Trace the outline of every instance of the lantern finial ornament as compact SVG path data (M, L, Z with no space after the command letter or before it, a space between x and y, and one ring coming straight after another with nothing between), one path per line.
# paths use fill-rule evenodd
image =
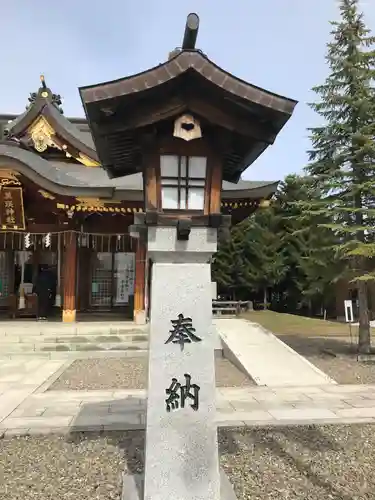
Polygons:
M199 120L188 114L184 114L175 120L174 127L174 136L182 139L188 141L202 137L202 133Z

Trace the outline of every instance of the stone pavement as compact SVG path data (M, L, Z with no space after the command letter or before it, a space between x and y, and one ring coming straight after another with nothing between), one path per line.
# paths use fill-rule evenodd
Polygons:
M257 324L243 319L237 318L233 319L215 319L214 324L222 340L224 355L236 365L241 367L259 386L280 387L295 386L297 381L299 386L315 386L336 384L336 382L302 356L297 353L274 335Z
M375 385L333 385L274 388L254 387L217 389L217 425L222 426L287 425L310 424L375 422ZM115 391L50 391L42 393L35 393L23 400L11 414L0 423L0 432L6 436L18 435L55 433L62 434L78 431L121 430L143 429L145 425L145 390Z
M52 376L62 369L65 362L64 360L26 359L21 359L17 360L0 360L0 425L9 414L47 381Z

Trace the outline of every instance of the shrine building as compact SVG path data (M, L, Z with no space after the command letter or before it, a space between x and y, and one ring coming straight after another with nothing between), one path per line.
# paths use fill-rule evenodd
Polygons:
M146 211L155 203L159 212L175 211L180 208L195 214L221 213L232 215L232 224L238 223L271 198L277 187L277 182L257 182L241 180L241 175L273 141L292 113L296 101L275 94L240 80L217 66L199 50L184 48L172 52L166 62L142 73L98 86L81 88L80 93L90 124L84 118L65 118L60 96L52 92L42 76L39 91L31 94L26 110L21 115L0 115L0 312L11 317L36 317L37 297L33 292L33 284L42 266L48 265L56 274L55 314L65 322L77 321L87 313L104 312L124 318L147 318L149 280L147 251L142 239L131 238L129 227L134 223L134 214ZM199 133L203 128L206 139L212 141L224 160L222 172L213 164L207 164ZM178 154L178 150L162 139L167 130L177 143L189 141L189 156ZM148 151L155 135L162 146L158 156ZM145 158L154 165L153 173L143 177ZM149 193L155 191L155 199L144 200L145 184ZM211 169L210 182L205 182L206 169ZM101 162L96 152L101 149ZM108 98L112 106L105 106Z

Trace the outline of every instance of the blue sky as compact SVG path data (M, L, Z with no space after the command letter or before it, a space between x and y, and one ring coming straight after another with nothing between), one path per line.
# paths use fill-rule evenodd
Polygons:
M63 97L63 107L66 116L84 116L77 87L122 77L146 69L164 61L170 50L181 44L186 17L189 12L198 12L201 22L197 45L219 66L256 85L299 100L295 113L274 144L245 172L244 179L275 180L282 179L286 174L300 171L306 163L309 144L306 128L318 124L320 119L305 104L315 98L310 87L322 82L328 72L324 58L330 29L329 20L338 19L337 0L191 0L184 2L173 0L87 0L41 1L12 0L1 5L2 54L0 75L0 113L19 113L24 110L30 92L36 91L39 86L39 75L44 73L48 87ZM360 7L365 11L367 25L375 32L375 0L363 0Z

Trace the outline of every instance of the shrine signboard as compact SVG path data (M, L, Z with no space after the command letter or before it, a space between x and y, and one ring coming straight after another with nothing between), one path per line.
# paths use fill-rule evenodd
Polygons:
M115 255L115 264L116 268L115 273L115 291L116 289L115 298L115 305L117 306L127 304L129 303L129 297L134 294L135 263L135 258L134 253L128 253L122 252Z
M23 194L22 187L0 187L0 229L5 230L21 231L25 230L25 220L23 200Z

